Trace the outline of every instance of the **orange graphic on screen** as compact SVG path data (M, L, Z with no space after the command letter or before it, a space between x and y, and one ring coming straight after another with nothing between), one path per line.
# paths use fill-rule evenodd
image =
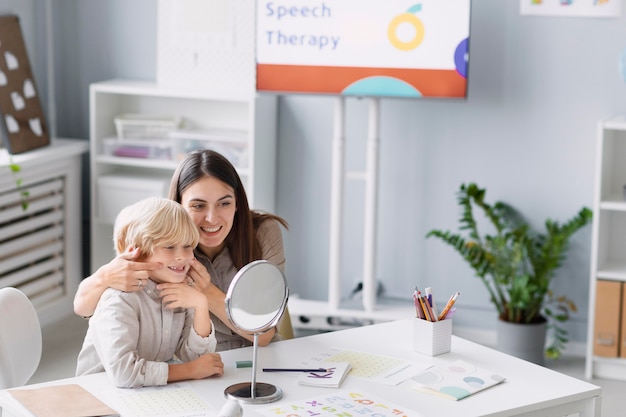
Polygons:
M421 4L416 4L407 10L407 12L396 16L390 23L388 27L388 37L391 44L399 50L408 51L415 49L421 44L424 38L424 26L422 22L415 14L421 10ZM398 29L402 26L408 26L412 27L414 34L413 38L407 41L401 40L398 36Z

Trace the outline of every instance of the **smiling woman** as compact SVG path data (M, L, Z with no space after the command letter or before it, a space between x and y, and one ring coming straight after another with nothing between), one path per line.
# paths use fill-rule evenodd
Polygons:
M286 228L287 224L280 216L250 210L245 189L233 165L219 153L209 150L201 150L190 153L182 160L173 176L170 186L170 198L181 203L190 215L200 230L200 241L195 253L198 262L194 262L189 275L194 279L195 287L206 294L218 337L218 351L251 345L253 338L251 334L246 334L235 328L229 323L224 306L225 294L236 273L243 267L253 261L263 259L268 261L279 267L284 272L285 262L280 224ZM259 343L262 346L280 337L273 329L259 337ZM288 319L288 314L284 314L283 320Z

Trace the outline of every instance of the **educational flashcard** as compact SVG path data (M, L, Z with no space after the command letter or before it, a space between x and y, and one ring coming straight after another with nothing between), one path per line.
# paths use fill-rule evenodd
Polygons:
M413 410L409 410L364 392L353 390L340 390L330 394L293 402L283 403L256 410L260 414L269 417L283 416L298 417L333 417L342 416L377 417L419 417L423 415Z
M349 373L352 365L348 362L333 362L322 364L316 362L315 366L319 366L324 371L310 372L303 372L298 379L298 384L322 387L336 388L340 387L346 377Z
M430 367L431 364L413 362L403 359L350 350L345 350L337 348L331 348L308 361L307 363L328 362L349 362L351 366L350 377L359 378L388 385L397 385Z
M488 370L480 368L473 364L460 360L445 364L436 365L420 374L413 377L410 382L409 387L418 391L439 395L454 400L460 400L480 391L499 384L505 381L505 378Z

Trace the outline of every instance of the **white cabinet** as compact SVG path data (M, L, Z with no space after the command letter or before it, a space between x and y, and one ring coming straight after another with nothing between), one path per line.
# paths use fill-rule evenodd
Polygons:
M230 93L160 86L155 83L127 80L112 80L91 84L90 89L91 249L91 272L114 257L112 238L112 222L119 208L147 196L159 194L166 197L170 179L176 167L179 156L176 151L166 158L145 155L121 156L119 152L111 152L111 143L117 136L114 120L119 116L127 114L168 117L180 117L182 121L180 129L190 132L219 132L226 137L235 137L242 146L243 157L231 160L237 169L245 186L251 208L275 212L277 97L254 93Z
M586 378L596 377L626 380L626 324L624 320L626 313L626 116L614 116L601 121L598 126L596 154L596 162L592 240L588 338L586 361Z

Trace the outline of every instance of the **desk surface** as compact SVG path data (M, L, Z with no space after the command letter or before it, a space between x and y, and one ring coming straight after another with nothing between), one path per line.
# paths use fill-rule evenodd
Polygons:
M285 373L264 373L259 370L264 367L293 367L332 348L345 349L401 358L421 363L445 363L460 359L474 364L506 377L505 382L459 401L454 401L429 394L416 392L401 386L384 385L348 376L340 388L369 393L410 410L417 416L561 416L579 413L582 417L600 416L601 388L581 380L573 378L460 338L453 336L450 353L432 357L417 353L412 350L413 336L412 320L402 320L293 339L275 343L258 349L258 371L257 381L275 384L284 391L284 397L273 405L279 405L313 398L331 393L333 389L307 386L296 384L299 374ZM251 368L235 368L235 361L252 359L252 348L243 348L222 353L225 369L224 377L185 382L215 408L215 416L225 401L222 391L232 383L251 381ZM124 409L118 398L121 393L129 391L114 388L105 373L76 378L71 378L29 386L34 387L57 384L78 383L115 409L121 410L124 417L131 417ZM243 404L244 416L261 415L255 411L273 404ZM0 391L0 402L8 393Z

